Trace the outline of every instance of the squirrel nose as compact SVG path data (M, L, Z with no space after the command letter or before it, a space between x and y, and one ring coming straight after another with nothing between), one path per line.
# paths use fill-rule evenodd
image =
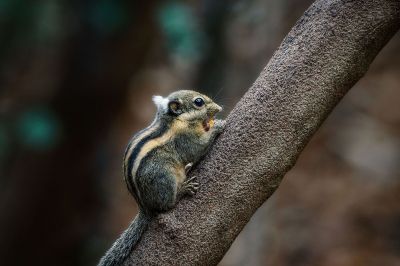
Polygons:
M222 111L222 107L214 103L212 103L212 104L209 108L209 113L212 115L214 115L219 112Z

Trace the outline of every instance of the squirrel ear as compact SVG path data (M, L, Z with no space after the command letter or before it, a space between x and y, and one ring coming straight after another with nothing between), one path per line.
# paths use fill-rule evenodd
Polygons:
M166 113L168 109L168 99L161 96L153 96L152 99L158 110L164 112L162 113Z
M173 100L168 103L168 108L169 112L175 115L178 115L182 113L181 104L179 100Z

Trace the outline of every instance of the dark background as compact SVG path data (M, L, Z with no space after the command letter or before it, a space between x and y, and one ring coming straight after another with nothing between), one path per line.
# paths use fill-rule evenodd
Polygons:
M172 91L183 88L195 89L207 94L225 107L225 117L256 78L286 34L312 1L308 0L200 1L132 1L0 0L0 265L94 265L137 212L136 204L128 193L122 178L122 158L125 146L133 133L150 123L155 111L150 96L157 94L165 96ZM344 99L318 132L272 198L259 210L219 265L400 265L400 52L400 38L397 34L380 54L367 74Z

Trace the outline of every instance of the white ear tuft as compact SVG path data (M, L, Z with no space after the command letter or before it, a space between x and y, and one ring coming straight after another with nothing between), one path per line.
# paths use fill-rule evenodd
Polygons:
M168 99L161 96L153 96L152 99L154 103L160 111L165 112L168 110Z

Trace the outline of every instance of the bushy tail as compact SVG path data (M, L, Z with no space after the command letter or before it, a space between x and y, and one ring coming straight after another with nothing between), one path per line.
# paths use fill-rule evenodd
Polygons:
M140 211L138 214L129 226L114 243L112 246L101 259L98 266L117 266L122 265L125 260L129 255L134 246L135 246L141 237L144 231L146 230L151 217Z

